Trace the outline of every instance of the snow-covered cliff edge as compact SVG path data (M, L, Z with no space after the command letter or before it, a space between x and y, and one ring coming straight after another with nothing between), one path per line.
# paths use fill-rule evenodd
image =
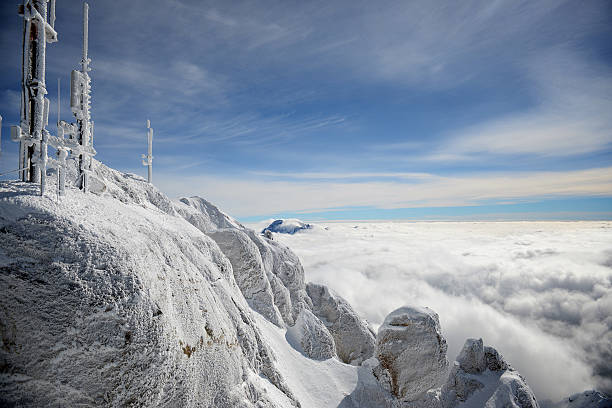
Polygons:
M194 196L174 202L138 176L123 174L96 162L94 193L85 195L69 188L65 197L39 196L35 185L12 181L0 183L0 406L276 407L426 407L477 406L479 386L461 395L460 381L478 381L502 401L519 401L516 390L532 395L522 378L503 365L494 375L489 366L473 373L467 356L447 375L446 350L435 312L403 309L390 315L389 327L381 327L377 337L346 301L322 285L306 284L300 260L285 246L249 230L205 200ZM519 381L518 387L486 380L492 376ZM535 399L531 405L489 405L535 407Z

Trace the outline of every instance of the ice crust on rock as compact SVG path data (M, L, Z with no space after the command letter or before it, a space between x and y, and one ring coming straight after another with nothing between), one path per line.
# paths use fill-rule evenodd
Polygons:
M334 338L337 355L343 362L354 365L358 365L373 355L375 346L375 337L365 320L361 319L349 304L342 298L325 286L320 284L308 283L305 290L312 301L313 312L326 326Z
M274 301L274 295L265 271L259 250L246 233L236 229L221 229L208 235L219 245L221 251L231 261L234 277L243 295L252 308L262 314L266 319L279 326L283 326L283 320Z
M488 408L538 408L539 406L533 393L522 376L510 366L494 348L483 345L482 339L467 339L450 373L446 384L442 387L441 396L444 408L451 408L459 406L480 406Z
M175 206L176 211L184 217L189 222L205 233L213 232L219 229L235 228L236 229L244 229L244 227L238 222L217 208L217 207L201 197L194 196L189 198L184 197L179 199Z
M333 337L323 323L311 312L306 309L302 309L298 315L294 326L290 327L287 332L287 340L297 349L309 357L318 360L323 360L331 358L335 356L335 346Z
M445 370L435 371L446 366L445 347L432 347L431 341L439 330L436 314L427 308L404 307L392 312L385 320L378 333L376 356L367 360L359 367L358 385L350 396L353 405L359 407L406 408L537 408L538 404L532 392L522 376L504 361L503 357L493 348L484 346L481 339L468 339L465 345L449 373ZM406 340L397 334L403 334L411 332L411 339L420 339L421 344ZM387 354L381 352L380 341L389 345ZM423 360L422 356L429 356L429 362ZM424 378L429 378L429 382L420 382ZM410 375L416 371L420 374L414 376ZM443 355L436 354L439 350Z
M177 214L171 201L144 180L117 172L98 163L94 175L105 183L105 192L85 195L71 188L60 201L38 196L34 184L4 181L0 186L0 313L2 346L0 350L0 405L37 406L152 406L279 407L299 405L276 366L277 362L251 315L251 310L235 281L230 262L216 243ZM266 391L271 388L279 390L273 400Z
M373 373L381 380L381 384L397 397L403 400L412 401L422 398L427 391L442 384L447 372L448 362L446 358L447 344L441 332L438 315L430 309L410 306L405 306L394 311L387 316L378 331L375 355L381 365Z
M292 325L300 311L305 307L310 310L312 305L305 288L306 287L304 271L299 259L290 249L279 242L267 239L257 234L253 231L247 231L247 232L260 251L266 272L268 273L269 279L274 292L278 292L280 296L277 300L277 306L288 325ZM288 302L285 296L288 292L289 297ZM284 287L286 291L281 288Z

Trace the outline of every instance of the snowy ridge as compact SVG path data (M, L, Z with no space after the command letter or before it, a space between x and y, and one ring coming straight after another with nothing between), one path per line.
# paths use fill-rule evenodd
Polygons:
M305 223L297 219L279 219L274 221L262 230L262 234L268 231L278 233L290 234L294 234L301 231L310 229L314 228L312 224Z
M552 403L548 402L542 405L543 408L612 408L612 398L600 392L593 390L590 390L575 394L566 399L557 403Z
M486 388L490 407L538 407L526 383L493 349L473 343L446 377L446 349L435 311L419 308L402 308L390 315L376 337L346 301L322 285L306 284L300 260L287 247L244 227L204 199L193 197L174 202L140 177L118 172L95 161L90 195L68 187L65 197L38 196L36 185L10 181L0 185L0 405L35 406L286 407L478 407ZM476 383L485 384L465 394L459 385Z

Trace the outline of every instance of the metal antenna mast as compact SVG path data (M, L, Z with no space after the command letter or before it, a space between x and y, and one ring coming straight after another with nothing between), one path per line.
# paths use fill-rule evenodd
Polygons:
M24 169L21 173L21 181L41 182L41 193L44 192L45 182L47 138L46 128L48 119L49 100L44 97L47 93L45 81L46 57L46 45L57 41L57 33L54 29L55 15L55 0L50 0L50 23L47 19L48 0L25 0L23 5L19 5L19 14L24 18L22 64L22 84L20 126L14 127L11 133L13 140L20 142L19 157L19 168Z
M148 182L152 184L152 166L153 158L152 151L153 129L150 124L150 119L146 123L148 131L148 154L146 155L142 154L142 162L143 166L148 166Z

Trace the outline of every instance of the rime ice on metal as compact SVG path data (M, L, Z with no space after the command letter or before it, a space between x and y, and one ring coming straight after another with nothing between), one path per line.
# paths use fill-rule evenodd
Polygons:
M147 120L148 138L148 154L146 155L142 154L142 162L143 166L148 166L148 182L152 184L152 162L153 160L152 149L153 129L150 125L150 120Z
M88 3L83 4L83 53L80 71L73 71L71 77L71 108L77 120L75 125L60 120L58 111L58 136L52 136L47 129L49 112L49 101L44 96L47 92L45 84L45 70L46 42L57 42L57 34L54 29L55 15L55 0L51 0L47 11L47 0L26 0L19 8L19 12L24 18L21 119L20 126L13 126L11 130L11 139L20 142L19 159L20 177L22 181L41 182L41 195L45 194L46 182L46 168L51 167L57 169L59 194L63 196L64 190L67 159L70 153L78 162L79 174L78 185L85 193L88 188L88 181L92 163L92 158L96 153L93 147L93 124L90 113L90 97L91 81L89 76L88 39ZM57 149L57 159L47 157L47 146ZM49 10L49 23L46 19Z
M88 4L84 2L83 9L83 51L80 71L73 70L71 74L71 94L70 103L71 109L76 119L76 132L70 134L77 139L79 150L72 150L73 155L78 156L79 181L79 186L84 192L88 192L89 177L92 167L92 158L96 153L93 147L93 123L91 120L90 107L90 103L91 80L88 73L90 71L89 64L91 61L88 57ZM65 127L65 130L72 130Z
M45 121L48 117L49 101L44 97L47 93L45 81L46 45L57 41L58 36L53 26L55 19L55 0L51 0L50 7L50 24L47 20L48 0L26 0L19 8L19 14L24 18L22 65L22 87L20 117L20 125L11 131L11 136L20 143L19 160L20 177L22 181L41 182L41 192L44 192L45 182L45 177L41 177L45 170L46 164L47 134Z

